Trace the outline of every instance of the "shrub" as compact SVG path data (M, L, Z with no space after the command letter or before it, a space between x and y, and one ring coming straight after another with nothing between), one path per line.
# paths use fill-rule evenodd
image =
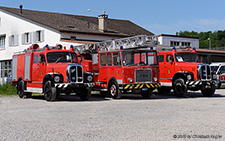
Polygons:
M5 83L7 84L0 85L0 95L16 95L17 93L16 87L11 85L11 83Z

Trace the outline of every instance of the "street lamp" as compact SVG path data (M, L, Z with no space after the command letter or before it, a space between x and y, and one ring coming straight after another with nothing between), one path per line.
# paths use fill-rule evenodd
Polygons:
M212 39L208 38L209 42L209 48L211 51L211 40Z

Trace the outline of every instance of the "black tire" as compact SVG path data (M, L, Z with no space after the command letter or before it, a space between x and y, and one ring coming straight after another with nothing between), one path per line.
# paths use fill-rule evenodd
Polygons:
M212 97L214 95L215 91L215 86L215 85L211 87L213 88L202 89L201 91L203 95L203 96L208 97Z
M143 98L148 99L152 96L152 90L148 89L147 91L142 91L141 94Z
M51 81L47 81L44 85L44 96L47 101L55 101L57 93L57 92L56 88L51 86Z
M24 90L24 81L22 80L20 80L17 87L17 94L18 94L20 98L24 98L25 95Z
M158 94L168 94L166 95L170 94L171 90L171 88L167 87L161 87L156 90L158 90Z
M187 86L184 81L183 79L179 78L180 79L176 79L174 82L174 84L173 89L176 96L181 97L186 97L187 95Z
M84 101L85 100L89 100L89 99L91 95L91 89L90 88L86 89L87 88L83 88L79 91L81 92L78 92L78 94L80 98L80 99Z
M119 87L116 81L112 81L109 83L108 92L111 98L112 97L114 99L119 99L121 97L121 93L119 89Z

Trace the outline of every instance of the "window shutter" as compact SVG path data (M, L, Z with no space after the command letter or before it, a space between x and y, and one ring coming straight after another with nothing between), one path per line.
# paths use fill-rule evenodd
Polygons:
M14 35L14 45L17 46L19 45L18 40L18 35Z
M12 45L12 42L11 41L12 37L10 35L8 39L9 39L9 47L13 46Z
M25 34L22 34L22 44L25 44Z
M45 41L44 40L44 30L41 30L41 42Z
M32 43L32 32L29 32L29 34L28 43Z
M37 41L37 37L36 39L37 32L33 32L32 35L33 33L33 43L36 43Z

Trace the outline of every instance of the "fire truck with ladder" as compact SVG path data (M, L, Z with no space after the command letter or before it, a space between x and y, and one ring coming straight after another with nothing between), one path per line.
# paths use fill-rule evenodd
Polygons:
M187 91L190 90L194 91L201 90L202 94L205 96L209 97L214 95L215 90L215 86L214 77L216 80L216 75L211 73L210 67L209 64L202 64L196 52L196 50L194 47L191 51L191 48L187 48L187 50L180 48L180 50L173 47L173 49L158 52L159 60L160 78L161 88L158 88L158 92L167 94L170 93L171 89L172 88L176 96L183 97L187 96Z
M81 64L86 72L94 73L93 74L95 85L92 90L100 91L101 95L105 96L109 96L115 99L120 98L122 93L134 93L141 94L143 98L150 98L154 89L160 87L159 78L159 71L157 57L157 52L151 48L157 45L158 41L156 36L139 35L131 37L112 40L90 44L83 45L79 46L74 46L75 52L79 52L80 56L79 56Z
M52 47L47 45L43 48L39 48L38 44L35 44L21 52L18 52L13 55L12 60L13 67L12 68L12 84L17 86L17 92L20 98L26 97L30 97L32 94L32 92L39 93L44 93L44 96L47 101L54 101L59 94L62 93L70 94L70 93L74 92L83 100L88 100L91 94L91 89L94 85L92 77L92 74L84 72L82 65L79 64L77 56L72 47L70 50L64 50L61 44L56 46L57 47Z

